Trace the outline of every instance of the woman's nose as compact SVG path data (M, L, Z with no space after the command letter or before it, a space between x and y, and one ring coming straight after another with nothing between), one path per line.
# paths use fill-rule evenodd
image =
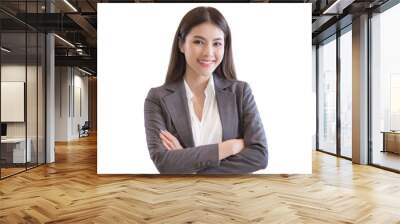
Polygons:
M204 46L203 51L203 55L204 55L208 56L213 54L213 49L211 44L207 44L205 45Z

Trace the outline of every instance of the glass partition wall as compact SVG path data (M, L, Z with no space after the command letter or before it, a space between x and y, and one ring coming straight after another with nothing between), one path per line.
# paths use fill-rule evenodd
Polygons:
M398 31L398 26L400 19L400 3L391 8L381 13L373 14L371 21L371 96L370 100L371 108L370 118L371 122L370 129L370 133L372 144L372 148L370 151L371 164L400 172L400 65L399 61L400 55L400 34Z
M340 72L340 136L340 145L341 143L340 152L341 156L349 158L352 158L352 38L351 25L341 31L340 42L339 56Z
M321 42L317 48L317 59L318 111L317 150L346 158L351 160L352 154L352 150L351 146L352 138L352 82L352 45L351 24L332 36Z
M1 178L26 170L26 161L30 163L30 149L27 154L26 148L31 146L26 144L26 105L25 107L26 91L27 70L26 61L26 32L12 33L8 33L2 32L1 37L2 54L1 59L1 115L2 134L1 141L1 159L2 163L1 170Z
M332 36L332 37L320 44L317 51L318 57L318 105L318 149L334 154L336 154L336 84L336 36Z
M370 41L369 50L369 103L369 143L368 164L400 173L400 64L398 60L400 56L400 34L398 30L398 24L400 20L400 5L394 1L389 1L375 10L369 18L369 28L368 37ZM317 61L318 109L317 150L332 154L349 159L352 158L352 47L352 29L350 24L349 26L337 32L335 37L331 37L317 45Z
M45 163L45 49L45 35L34 28L18 20L12 15L0 11L0 36L1 54L0 58L1 104L0 109L1 129L0 160L0 179L18 173ZM38 7L41 1L29 2L18 2L18 7L25 12L40 12L34 10L44 10Z

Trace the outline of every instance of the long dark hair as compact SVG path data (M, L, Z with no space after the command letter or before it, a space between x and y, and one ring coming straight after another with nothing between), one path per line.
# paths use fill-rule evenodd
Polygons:
M231 34L230 29L223 15L216 9L212 7L196 7L188 12L182 19L176 32L173 42L172 50L165 83L171 83L181 79L184 75L186 68L186 63L184 54L179 49L179 42L184 43L186 37L193 27L194 27L205 22L210 22L220 28L224 32L225 46L223 59L214 72L221 77L231 80L236 80L236 74L234 66L232 53Z

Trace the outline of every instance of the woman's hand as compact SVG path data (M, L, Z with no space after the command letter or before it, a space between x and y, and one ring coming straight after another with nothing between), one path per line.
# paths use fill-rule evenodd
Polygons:
M232 155L238 154L239 153L245 148L244 139L229 139L231 140L227 140L221 143L220 142L218 147L219 155L219 160L225 159L226 158Z
M160 135L161 140L163 144L167 150L178 150L183 148L176 137L174 136L169 132L165 130L161 130Z

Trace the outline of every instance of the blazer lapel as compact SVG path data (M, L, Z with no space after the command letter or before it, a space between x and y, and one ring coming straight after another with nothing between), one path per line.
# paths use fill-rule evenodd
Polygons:
M222 140L224 141L228 139L236 138L237 136L238 119L238 115L236 99L235 94L229 91L225 90L228 87L233 83L230 81L225 79L219 78L219 75L215 74L214 77L214 82L216 98L223 131Z
M162 98L170 115L177 132L180 137L180 140L184 147L193 147L194 143L191 125L191 122L183 79L179 80L179 81L166 85L165 88L174 92ZM237 138L238 132L238 123L239 121L235 94L225 89L233 84L231 81L221 78L216 74L213 75L214 81L215 94L219 112L223 132L222 135L222 140L224 141L228 139Z
M181 137L180 140L184 147L193 147L194 143L191 126L191 122L189 114L186 93L184 86L183 80L167 85L166 88L170 90L175 91L174 92L164 97L165 104L168 110L174 125L179 136Z

